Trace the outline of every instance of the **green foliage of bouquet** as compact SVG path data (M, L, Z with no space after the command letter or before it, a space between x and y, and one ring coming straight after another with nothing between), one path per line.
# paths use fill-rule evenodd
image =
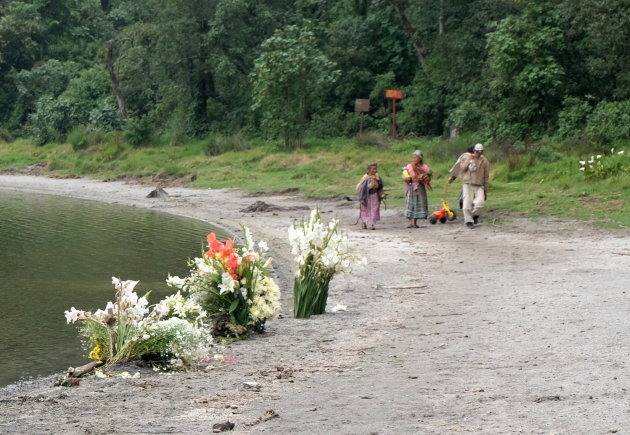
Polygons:
M261 241L257 244L260 252L256 251L250 230L244 226L245 244L242 248L235 248L232 239L227 239L224 243L216 239L215 232L208 235L208 249L201 258L195 258L190 263L191 268L189 277L181 278L174 276L168 278L167 284L188 293L191 299L202 306L207 311L210 318L227 317L230 323L263 332L266 321L276 319L280 311L280 290L270 275L271 258L264 260L263 256L267 249L266 243Z
M91 359L102 361L108 366L119 361L135 360L144 358L158 360L175 367L191 366L194 362L207 356L207 350L211 343L211 336L203 324L206 314L201 306L182 297L179 293L168 297L150 308L146 296L140 297L133 291L138 281L122 281L113 276L112 281L116 289L115 302L108 302L105 309L93 312L77 310L73 307L64 313L68 323L82 322L80 332L94 346L89 355Z
M617 152L613 149L611 149L609 154L599 154L591 156L589 160L579 161L580 166L579 170L582 171L587 179L596 180L601 180L623 173L630 173L630 154L626 154L623 150Z
M308 318L312 315L324 313L327 301L330 281L337 273L350 271L352 262L364 263L365 259L358 255L353 254L349 248L347 236L338 230L339 221L335 218L327 224L323 223L319 213L316 209L311 212L309 221L292 225L289 229L289 239L298 268L294 284L294 317L299 318Z

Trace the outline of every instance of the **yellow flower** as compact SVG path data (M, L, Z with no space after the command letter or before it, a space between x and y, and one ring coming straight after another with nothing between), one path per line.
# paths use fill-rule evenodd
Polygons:
M103 348L101 344L102 343L97 343L90 353L89 354L89 358L95 360L100 361L104 361Z

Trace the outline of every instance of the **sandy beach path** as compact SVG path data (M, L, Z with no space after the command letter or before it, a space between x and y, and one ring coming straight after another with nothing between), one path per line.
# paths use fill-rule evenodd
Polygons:
M166 188L168 199L146 199L153 186L89 180L0 175L0 190L59 195L139 207L205 220L235 231L241 223L251 228L255 238L267 240L274 258L276 278L283 291L283 317L268 324L267 333L240 342L217 345L216 353L225 357L196 372L167 374L144 371L135 379L86 377L77 388L54 387L51 377L0 389L0 433L61 433L78 434L111 433L212 433L214 423L234 422L232 433L385 434L481 433L584 434L629 433L630 410L630 230L602 230L568 221L513 218L498 221L488 215L475 230L466 229L460 220L407 230L399 209L385 210L375 232L358 227L356 203L340 199L305 199L294 192L249 194L233 190ZM368 259L369 265L333 280L328 306L347 305L347 311L331 312L305 320L292 319L292 267L287 237L288 225L306 216L316 204L325 218L338 217L353 246ZM268 211L244 211L258 201L264 201Z

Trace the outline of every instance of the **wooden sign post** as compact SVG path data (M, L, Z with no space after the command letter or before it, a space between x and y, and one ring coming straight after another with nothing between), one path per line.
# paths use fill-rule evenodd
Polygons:
M396 104L397 100L403 99L403 94L401 90L386 90L386 98L391 99L392 103L392 139L396 139L397 134L396 127Z
M368 99L356 99L355 102L355 112L359 112L360 114L360 130L359 132L361 135L363 127L364 114L365 112L369 112L370 108L370 100Z

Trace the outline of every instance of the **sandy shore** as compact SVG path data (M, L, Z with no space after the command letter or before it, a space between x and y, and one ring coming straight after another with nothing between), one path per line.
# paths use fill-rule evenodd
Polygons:
M168 199L145 198L154 187L92 180L0 175L0 190L52 194L146 208L201 219L235 230L241 223L251 227L255 238L267 240L274 257L276 278L284 293L282 318L269 323L266 334L215 348L224 358L197 372L166 374L140 370L138 379L84 377L76 388L54 387L51 378L0 389L0 433L211 433L214 423L234 422L233 433L314 434L537 433L587 434L628 433L630 414L630 230L599 230L567 221L512 218L498 224L488 215L475 230L466 229L461 220L407 230L399 209L385 211L376 231L362 230L357 224L357 203L344 200L307 200L291 192L253 195L231 190L166 188ZM292 266L286 232L289 225L307 215L312 206L318 205L325 218L338 217L356 249L367 257L370 265L334 279L328 305L347 304L348 310L302 320L292 319ZM262 200L269 210L250 212L244 210Z

